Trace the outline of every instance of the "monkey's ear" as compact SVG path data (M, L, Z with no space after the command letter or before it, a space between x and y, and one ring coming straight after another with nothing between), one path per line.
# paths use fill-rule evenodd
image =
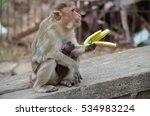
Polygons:
M56 10L54 11L53 12L54 17L56 20L60 20L62 16L62 13L60 11Z

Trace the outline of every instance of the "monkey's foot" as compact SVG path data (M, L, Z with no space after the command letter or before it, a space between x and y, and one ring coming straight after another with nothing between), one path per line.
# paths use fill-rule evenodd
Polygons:
M57 91L59 89L56 87L51 85L49 86L45 86L44 88L46 89L46 93L51 92Z
M62 80L60 83L60 84L68 87L72 87L72 83L68 80Z
M79 86L79 83L75 82L77 81L64 80L60 82L60 84L68 87L77 86Z
M57 91L59 89L57 87L50 85L49 86L45 86L36 88L34 88L36 92L46 93L53 92Z

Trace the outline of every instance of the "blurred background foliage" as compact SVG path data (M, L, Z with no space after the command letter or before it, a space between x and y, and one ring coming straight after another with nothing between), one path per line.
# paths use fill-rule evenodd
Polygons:
M11 7L10 2L12 0L0 0L0 10L2 11L3 10L7 10L9 6L10 7Z
M5 41L4 41L0 43L0 61L16 61L19 54L17 49L14 48L9 45L10 44Z

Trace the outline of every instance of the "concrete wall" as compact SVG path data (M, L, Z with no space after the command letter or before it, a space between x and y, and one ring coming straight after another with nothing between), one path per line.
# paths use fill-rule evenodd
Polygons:
M56 98L65 99L63 98L72 99L78 99L83 98L83 99L106 98L141 98L150 98L150 46L146 46L148 47L143 47L129 50L118 53L92 58L88 60L81 62L80 69L83 80L80 86L79 87L75 87L69 88L61 86L59 87L59 91L50 93L35 93L31 87L30 89L29 78L30 73L22 75L18 75L13 77L6 77L1 79L0 84L0 97L1 99L8 98L16 99L25 98L41 98L58 99Z

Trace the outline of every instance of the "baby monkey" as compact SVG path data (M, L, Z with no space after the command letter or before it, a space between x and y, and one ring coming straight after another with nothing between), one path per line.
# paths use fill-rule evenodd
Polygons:
M75 28L79 26L81 23L81 18L80 14L76 12L76 8L74 3L73 2L69 2L65 3L61 3L55 7L50 16L43 21L40 25L37 35L36 39L33 41L32 46L32 64L33 72L34 72L32 77L33 85L34 90L38 92L52 92L58 90L58 89L55 85L61 84L66 86L69 87L78 85L82 79L79 70L79 66L78 57L84 53L87 52L91 51L95 49L96 45L92 44L92 45L86 47L82 45L79 45L76 39L75 32Z
M77 61L77 57L73 56L71 56L71 52L75 49L75 45L73 44L69 41L70 42L65 43L62 48L61 51L61 52L69 57L71 57L73 60ZM57 64L56 68L56 72L61 80L63 78L68 74L69 70L68 67L62 66L64 65ZM68 83L68 85L66 86L70 87L75 83ZM81 76L77 79L79 79L78 81L79 83L81 78L82 80Z

